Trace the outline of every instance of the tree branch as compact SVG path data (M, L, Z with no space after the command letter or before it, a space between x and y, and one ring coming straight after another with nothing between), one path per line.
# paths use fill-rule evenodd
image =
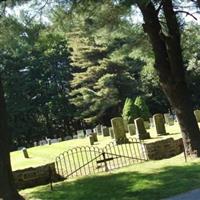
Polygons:
M188 15L192 17L196 20L198 19L192 14L186 11L181 10L177 10L177 11L174 12L177 13L185 13L187 17Z

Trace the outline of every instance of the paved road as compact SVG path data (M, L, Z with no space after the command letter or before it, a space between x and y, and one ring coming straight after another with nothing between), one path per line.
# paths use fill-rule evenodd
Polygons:
M200 189L196 189L194 190L193 190L189 192L178 195L170 198L164 199L162 200L200 200Z

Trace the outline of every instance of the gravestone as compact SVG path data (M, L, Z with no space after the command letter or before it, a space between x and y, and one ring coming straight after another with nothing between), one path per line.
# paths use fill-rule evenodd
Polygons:
M24 157L25 158L29 158L28 152L26 148L23 148L22 150Z
M90 145L94 145L94 139L93 135L90 135L89 138Z
M174 114L174 118L173 116L175 122L178 122L178 119L176 114Z
M78 139L78 136L77 135L73 135L73 139Z
M165 123L170 126L174 125L174 121L172 116L168 113L164 113L164 115Z
M77 138L80 139L85 138L84 130L78 130L77 133Z
M166 133L165 124L164 123L164 119L162 114L157 114L153 115L154 124L156 129L157 135L166 135L169 133Z
M153 118L149 118L150 123L150 127L153 128L154 127Z
M134 122L136 130L136 137L143 140L144 139L150 139L150 135L146 130L144 124L144 122L142 118L138 118L134 120Z
M131 136L136 134L135 125L133 124L128 124L128 131Z
M23 146L19 147L18 146L17 150L21 150L25 147Z
M48 138L47 141L48 145L51 145L51 139Z
M86 136L88 136L92 134L92 130L90 129L86 129Z
M200 110L194 110L194 114L196 118L197 122L200 122Z
M58 140L56 139L51 139L51 143L53 144L54 143L58 143Z
M65 137L64 140L69 140L73 139L73 137L69 135Z
M114 137L116 141L117 144L128 142L128 138L127 140L124 126L124 122L122 117L118 117L111 119L112 128L114 133Z
M107 127L103 127L102 132L104 137L110 136L109 135L109 129Z
M145 130L146 129L150 129L150 122L146 121L144 121Z
M96 127L96 131L98 135L101 135L102 133L101 127L102 129L101 125L97 125Z
M97 134L98 133L94 132L90 135L92 135L94 139L94 142L97 142L98 140Z
M35 140L34 145L35 148L37 146L37 142Z
M123 120L124 124L124 128L125 132L128 132L128 120L124 119Z
M113 128L111 127L109 127L109 135L110 135L112 139L114 139L114 135Z
M47 144L46 140L40 140L39 143L40 146Z

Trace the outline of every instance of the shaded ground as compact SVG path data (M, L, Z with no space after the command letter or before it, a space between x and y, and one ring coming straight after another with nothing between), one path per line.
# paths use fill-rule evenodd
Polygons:
M49 186L38 187L20 192L28 199L40 199L71 200L155 200L170 197L193 189L200 188L200 164L199 159L191 163L184 163L183 158L183 154L174 158L140 164L114 171L112 174L102 174L97 176L93 176L62 183L54 184L54 191L50 192Z

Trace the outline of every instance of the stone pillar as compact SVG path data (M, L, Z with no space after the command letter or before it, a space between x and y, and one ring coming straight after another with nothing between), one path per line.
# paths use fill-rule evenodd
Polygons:
M142 118L138 118L134 120L136 130L136 134L137 138L142 139L142 140L145 139L150 139L150 135L146 130L144 126L144 122Z
M26 148L23 148L22 150L24 157L25 158L29 158L28 152Z
M133 124L128 124L128 131L131 136L136 134L135 125Z
M154 124L156 129L157 135L166 135L169 133L166 133L165 124L164 123L164 119L162 114L156 114L153 116Z
M200 122L200 110L194 110L194 114L196 118L197 122Z
M94 139L93 135L90 135L89 138L90 145L94 145Z
M111 127L109 127L109 135L110 135L112 139L114 139L114 135L113 128Z
M102 130L104 138L105 137L109 136L109 129L107 127L103 127Z
M122 117L118 117L111 119L112 128L113 130L115 139L117 144L124 143L128 140L126 137L124 126L124 122Z

